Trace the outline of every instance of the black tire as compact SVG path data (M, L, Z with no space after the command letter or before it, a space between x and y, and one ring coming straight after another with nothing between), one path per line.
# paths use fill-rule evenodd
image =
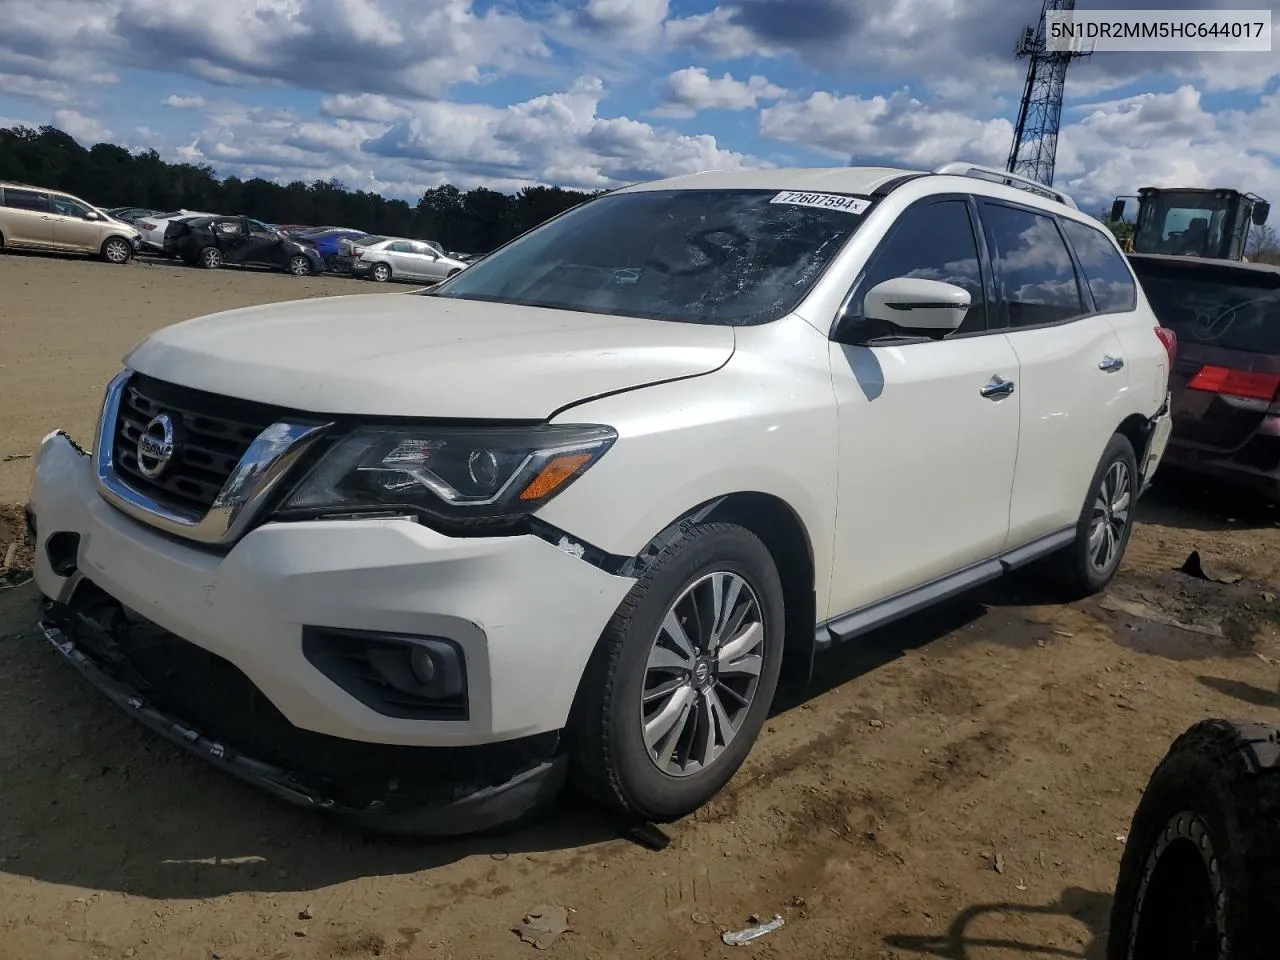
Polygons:
M784 603L781 583L771 554L754 533L727 523L707 523L679 530L660 550L609 622L582 678L569 732L571 778L578 791L623 815L657 821L670 821L691 813L719 792L745 760L768 714L777 684L784 646ZM754 594L764 635L760 648L762 661L754 692L740 717L735 734L708 766L676 777L658 767L643 739L642 701L649 661L666 614L690 587L714 573L729 573L741 578ZM690 744L699 731L696 722L690 731ZM711 678L711 687L719 692L718 677Z
M302 255L296 255L290 258L285 271L294 276L310 276L315 272L311 263L308 258Z
M1207 720L1194 725L1177 740L1151 777L1133 819L1121 864L1111 916L1106 960L1260 960L1276 956L1273 916L1280 899L1280 731L1278 727Z
M224 264L224 259L220 250L216 247L209 246L200 250L197 261L202 268L207 269L218 269Z
M392 276L392 271L390 265L382 262L373 265L368 276L376 282L387 282L391 280Z
M121 265L126 264L132 259L134 252L132 245L125 238L115 237L110 237L103 244L100 250L100 258L108 263Z
M1109 441L1098 464L1076 526L1076 537L1070 545L1050 558L1044 568L1066 600L1082 599L1100 592L1111 582L1121 565L1133 527L1133 515L1139 484L1136 459L1130 440L1117 433ZM1129 495L1126 519L1116 537L1115 549L1108 562L1102 566L1095 564L1090 539L1097 519L1095 510L1104 484L1113 468L1126 471Z

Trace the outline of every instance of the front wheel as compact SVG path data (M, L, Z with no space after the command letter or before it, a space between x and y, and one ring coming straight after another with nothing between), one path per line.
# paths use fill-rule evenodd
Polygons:
M1092 596L1105 588L1117 573L1131 535L1134 510L1140 482L1134 452L1130 441L1122 434L1114 434L1109 442L1098 465L1077 523L1074 542L1050 559L1048 571L1070 601Z
M312 272L312 267L310 262L305 256L297 255L290 259L288 266L288 272L295 276L302 277L309 276Z
M657 556L607 626L583 676L571 726L571 772L581 792L625 815L667 822L691 813L718 793L743 763L766 718L777 686L784 645L784 604L781 584L771 553L753 533L731 524L709 523L684 531Z
M1261 960L1275 956L1273 912L1280 894L1280 847L1276 833L1280 815L1280 732L1276 727L1209 720L1194 725L1177 740L1151 777L1133 818L1121 863L1112 910L1107 951L1107 960Z
M206 247L200 253L198 257L198 261L201 266L206 269L218 269L223 265L224 261L223 255L219 249L215 247Z
M101 252L102 259L109 263L118 265L128 263L133 254L133 248L126 240L119 238L110 238L103 245Z
M391 268L386 263L378 263L373 266L370 276L377 282L386 282L390 280L392 275Z

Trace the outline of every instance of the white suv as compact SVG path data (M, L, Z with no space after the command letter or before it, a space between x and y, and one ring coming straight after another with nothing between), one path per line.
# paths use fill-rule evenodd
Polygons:
M1063 196L961 163L928 173L879 168L713 172L627 187L592 200L536 228L422 296L351 296L247 308L167 327L138 345L108 388L92 455L57 431L39 449L29 508L46 634L66 657L133 715L209 760L282 796L392 830L445 834L491 827L542 806L566 781L628 815L664 820L690 813L728 782L756 740L782 672L808 678L817 651L1041 558L1072 597L1099 591L1115 574L1130 534L1134 501L1159 464L1169 433L1167 381L1175 342L1158 324L1113 238Z

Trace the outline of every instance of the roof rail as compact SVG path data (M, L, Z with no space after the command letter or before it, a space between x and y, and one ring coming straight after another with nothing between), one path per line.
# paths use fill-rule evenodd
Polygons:
M943 164L932 172L936 174L969 176L981 179L989 179L1029 191L1064 204L1074 209L1079 209L1073 199L1065 192L1059 191L1026 177L997 168L960 161Z

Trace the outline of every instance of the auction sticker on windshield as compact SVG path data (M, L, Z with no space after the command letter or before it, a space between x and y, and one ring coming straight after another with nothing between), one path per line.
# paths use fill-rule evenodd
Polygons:
M861 215L871 205L869 200L847 195L796 191L783 191L771 199L770 203L796 205L838 210Z

